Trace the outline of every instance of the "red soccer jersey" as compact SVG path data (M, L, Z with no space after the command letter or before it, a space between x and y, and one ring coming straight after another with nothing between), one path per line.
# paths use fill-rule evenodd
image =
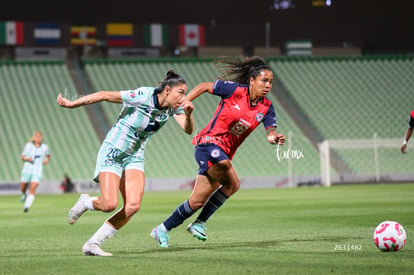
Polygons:
M409 126L408 127L412 129L413 127L414 129L414 110L412 110L410 114L409 122Z
M220 147L226 152L230 159L232 159L236 151L248 135L263 121L265 129L277 126L276 119L276 115L272 104L268 99L264 98L260 99L255 107L251 105L248 86L232 82L218 80L214 83L213 94L221 97L222 99L219 104L212 119L206 127L194 137L192 142L196 145L205 144L214 144Z

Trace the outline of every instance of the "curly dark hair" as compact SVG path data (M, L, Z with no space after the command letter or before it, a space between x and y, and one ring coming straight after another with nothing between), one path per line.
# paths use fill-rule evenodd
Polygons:
M220 79L224 80L231 81L243 84L249 84L250 77L256 78L262 70L271 70L270 66L266 62L262 57L256 56L251 57L241 58L223 58L218 61L217 66L221 73L221 77Z

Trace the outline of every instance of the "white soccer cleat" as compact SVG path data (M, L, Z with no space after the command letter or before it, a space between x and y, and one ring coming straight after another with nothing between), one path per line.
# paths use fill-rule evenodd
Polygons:
M112 256L112 253L109 253L102 250L99 246L99 245L86 242L83 246L82 251L83 255L90 256Z
M75 224L79 218L83 213L87 211L87 209L85 206L85 200L89 198L90 196L87 194L81 194L80 198L78 200L75 204L70 210L68 214L68 220L69 224Z

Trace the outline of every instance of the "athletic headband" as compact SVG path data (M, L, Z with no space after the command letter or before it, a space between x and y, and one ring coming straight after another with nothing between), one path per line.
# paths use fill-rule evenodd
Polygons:
M270 71L270 67L267 65L260 65L256 67L255 66L251 66L249 70L248 75L250 77L257 74L260 70L265 69L269 69Z

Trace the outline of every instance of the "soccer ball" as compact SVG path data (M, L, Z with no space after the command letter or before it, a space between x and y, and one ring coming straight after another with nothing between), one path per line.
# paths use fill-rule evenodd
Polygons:
M397 251L401 250L404 246L406 241L406 234L405 230L402 225L395 221L384 221L377 226L374 232L374 237L373 235L374 242L378 249L385 252L393 251Z

